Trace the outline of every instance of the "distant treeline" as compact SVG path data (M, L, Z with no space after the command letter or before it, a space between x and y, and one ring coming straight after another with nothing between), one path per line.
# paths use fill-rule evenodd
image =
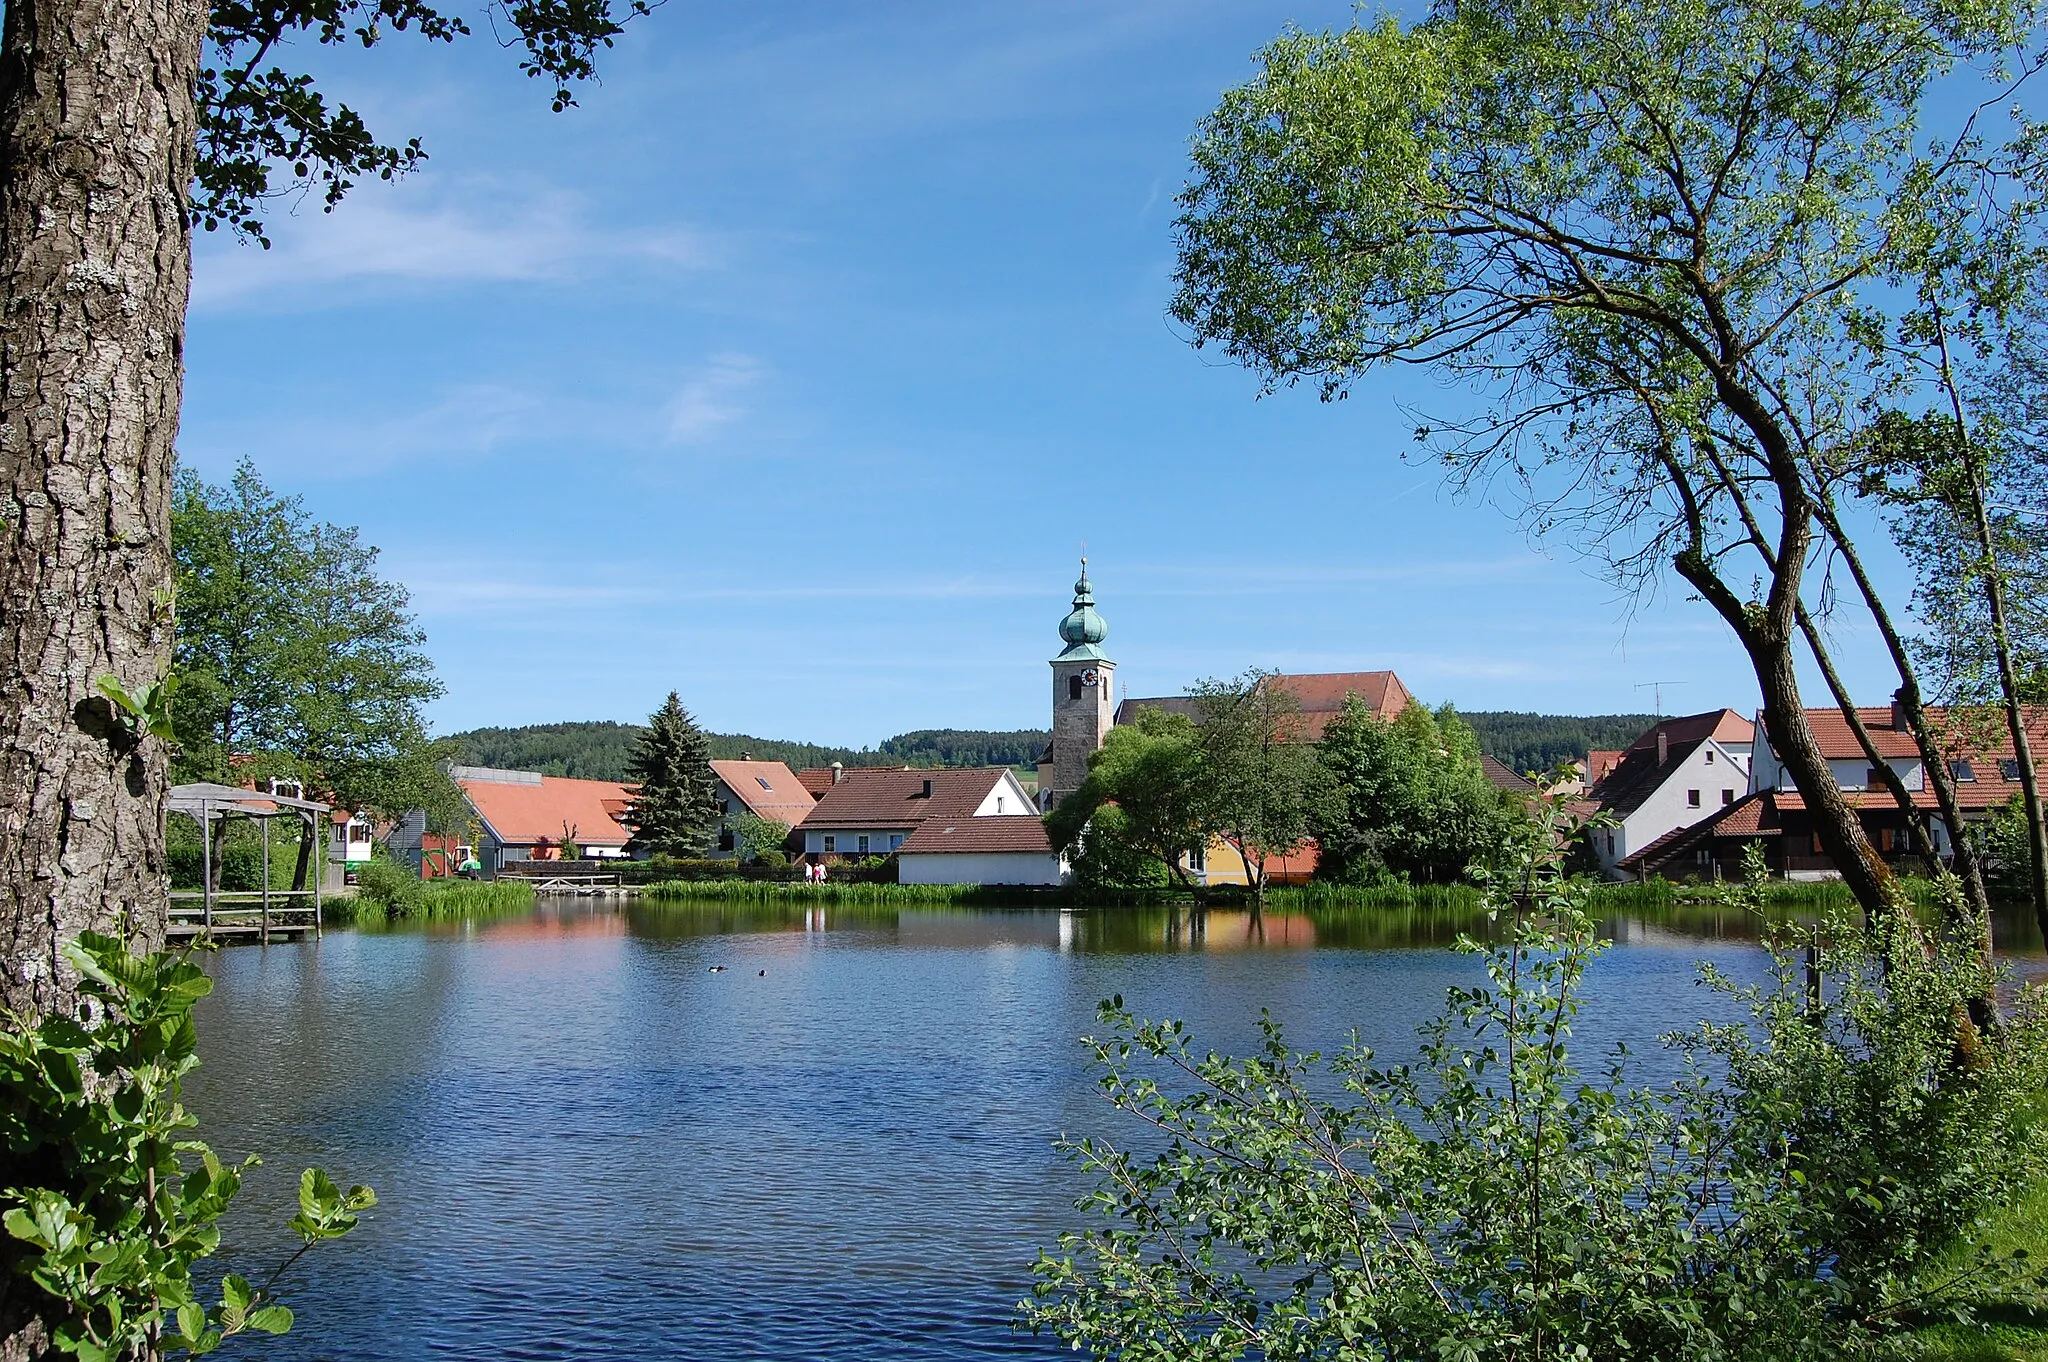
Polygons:
M1050 739L1046 730L985 731L940 729L901 733L872 749L850 749L744 735L706 734L713 759L735 759L746 753L759 760L782 761L794 769L828 766L836 761L847 766L931 766L1034 765ZM483 728L453 735L462 764L523 770L584 779L623 780L642 726L608 721L589 721L506 728Z
M1496 758L1518 772L1547 771L1562 761L1583 759L1592 749L1612 750L1624 748L1659 720L1656 715L1634 714L1568 716L1515 712L1460 712L1460 716L1475 732L1482 752Z

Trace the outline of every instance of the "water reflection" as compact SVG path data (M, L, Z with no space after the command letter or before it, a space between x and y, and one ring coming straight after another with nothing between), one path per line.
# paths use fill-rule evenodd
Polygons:
M1450 987L1474 983L1479 963L1441 947L1498 929L1481 915L1386 912L997 911L772 903L625 903L562 898L517 916L223 952L208 962L218 989L199 1009L205 1062L188 1095L222 1153L264 1152L229 1235L253 1270L283 1257L298 1168L314 1161L378 1187L383 1203L358 1236L308 1261L293 1298L301 1324L267 1353L276 1359L555 1358L901 1358L934 1362L1061 1350L1007 1329L1035 1250L1074 1222L1079 1180L1051 1149L1059 1133L1106 1130L1110 1121L1075 1038L1093 1028L1098 1000L1120 993L1142 1015L1183 1017L1203 1045L1245 1052L1268 1008L1302 1047L1331 1049L1353 1031L1397 1061ZM1704 906L1608 922L1616 946L1591 968L1589 1009L1574 1039L1587 1055L1625 1039L1658 1078L1658 1035L1720 1012L1694 978L1703 957L1740 979L1759 974L1754 921ZM2001 937L2040 956L2023 918L2006 917Z

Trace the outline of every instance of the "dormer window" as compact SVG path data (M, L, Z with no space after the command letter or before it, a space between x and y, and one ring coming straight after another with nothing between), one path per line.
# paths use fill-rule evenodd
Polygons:
M1955 759L1950 762L1950 768L1953 778L1960 783L1974 783L1976 778L1972 762L1968 759Z
M2009 782L2018 781L2020 774L2020 766L2018 760L2014 758L2003 758L1999 760L2000 777Z

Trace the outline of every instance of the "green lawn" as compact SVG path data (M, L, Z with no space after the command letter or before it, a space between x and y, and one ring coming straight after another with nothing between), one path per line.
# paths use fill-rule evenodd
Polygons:
M1980 1326L1947 1324L1926 1327L1916 1332L1926 1358L1941 1362L2048 1362L2048 1288L2037 1284L2032 1290L1985 1301L1980 1305ZM2027 1196L1995 1221L1986 1240L2001 1257L2023 1248L2032 1262L2048 1265L2048 1179L2035 1184Z

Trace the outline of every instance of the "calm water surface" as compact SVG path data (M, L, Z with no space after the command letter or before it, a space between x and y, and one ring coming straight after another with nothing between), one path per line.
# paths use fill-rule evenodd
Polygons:
M188 1096L221 1153L262 1152L229 1237L250 1275L282 1257L298 1170L310 1162L377 1188L382 1203L353 1238L310 1257L288 1292L300 1324L266 1354L280 1358L945 1359L1067 1354L1056 1342L1011 1332L1036 1248L1075 1223L1081 1180L1050 1148L1058 1134L1115 1131L1077 1044L1100 1000L1118 992L1142 1014L1185 1017L1206 1046L1247 1050L1268 1007L1300 1046L1335 1047L1353 1027L1387 1056L1408 1051L1414 1026L1479 965L1443 948L1453 929L1428 915L1343 918L1210 913L1200 935L1166 913L751 909L679 905L610 907L574 902L544 904L530 916L419 932L335 933L318 943L229 949L210 964L219 988L200 1010L204 1055ZM1655 1056L1655 1037L1716 1009L1692 978L1699 959L1753 977L1762 960L1737 916L1700 915L1661 923L1611 922L1618 945L1595 965L1584 1047L1625 1039Z

